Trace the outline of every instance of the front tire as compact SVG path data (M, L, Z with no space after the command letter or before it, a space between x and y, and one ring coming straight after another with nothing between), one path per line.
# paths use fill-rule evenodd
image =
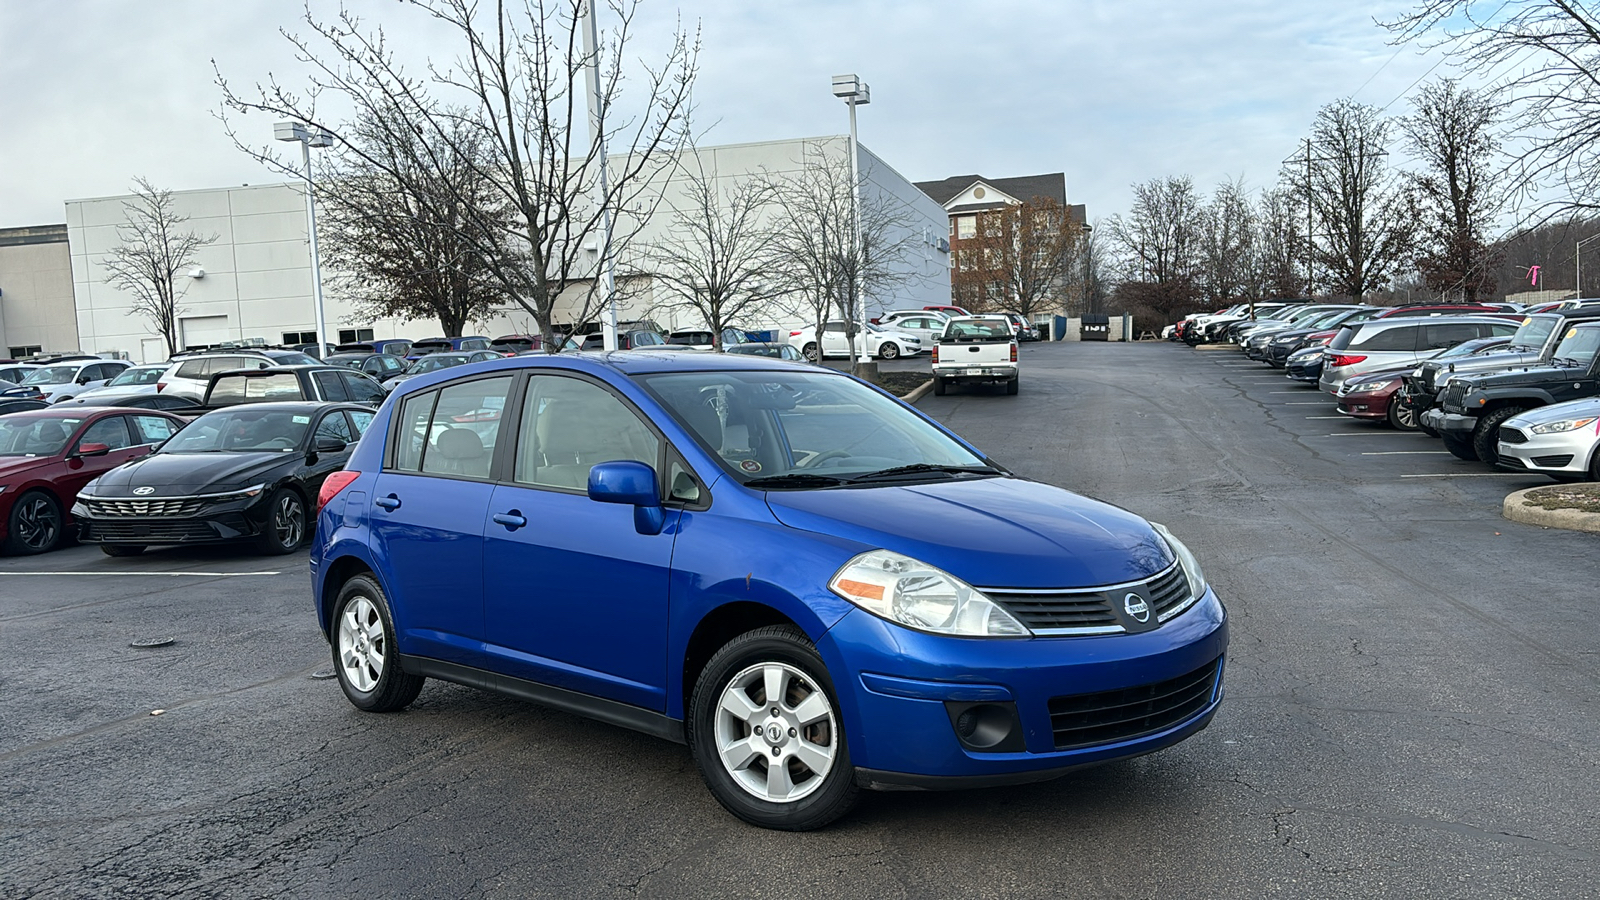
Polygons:
M763 627L734 638L711 658L696 683L686 723L688 743L697 766L713 796L731 813L750 824L779 830L804 831L823 827L847 813L859 795L836 694L826 666L807 637L794 626Z
M883 360L896 360L900 355L900 350L897 344L892 341L887 341L879 346L879 357Z
M1474 430L1472 437L1472 445L1480 460L1491 465L1498 463L1498 430L1503 423L1516 415L1526 411L1527 407L1509 406L1492 411L1481 419Z
M1478 461L1478 456L1470 438L1462 438L1453 433L1441 433L1440 437L1446 448L1450 453L1460 459L1468 461Z
M59 546L64 536L61 507L54 497L44 491L34 490L23 494L14 504L7 525L7 536L4 543L5 552L16 555L31 555L47 552Z
M1394 398L1391 398L1388 408L1387 417L1389 424L1394 428L1401 431L1417 431L1420 427L1415 410Z
M405 673L400 666L393 622L384 592L371 576L359 575L348 580L341 589L335 608L331 641L336 673L342 690L353 705L366 712L389 712L403 709L416 699L425 681L423 676Z
M283 555L293 552L303 544L309 531L307 525L308 519L305 503L298 493L288 488L279 488L269 497L268 518L264 529L257 542L262 552L271 555Z

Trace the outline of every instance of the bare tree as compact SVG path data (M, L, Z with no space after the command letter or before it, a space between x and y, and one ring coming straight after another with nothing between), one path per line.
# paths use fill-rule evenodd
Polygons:
M669 228L640 253L646 268L642 271L666 297L668 304L690 309L706 322L720 345L722 329L754 314L763 313L789 289L781 275L776 232L766 220L776 192L769 179L755 175L742 176L720 187L717 177L706 173L700 155L690 148L679 163L681 194L674 192L669 182L664 208L672 213Z
M1510 155L1507 188L1530 197L1543 188L1554 187L1561 193L1540 203L1529 218L1544 222L1563 215L1600 209L1600 18L1592 4L1570 0L1508 0L1496 4L1468 0L1421 0L1411 14L1384 24L1403 40L1446 49L1459 70L1500 83L1510 106L1516 144Z
M481 132L463 125L458 117L444 116L451 139L437 151L423 147L416 133L391 117L376 120L366 110L343 130L343 143L331 163L320 172L318 194L326 212L320 223L332 289L353 301L357 315L367 318L437 319L446 336L460 336L467 322L488 318L504 297L487 247L504 237L514 212L484 175L489 163Z
M1105 228L1098 223L1094 228L1086 229L1074 244L1072 261L1067 270L1066 283L1067 304L1064 312L1069 316L1103 312L1104 304L1110 292L1109 274L1106 270Z
M960 250L973 265L969 267L958 266L952 274L953 295L974 305L962 305L971 310L1002 310L1016 313L1030 320L1041 310L1060 307L1064 302L1067 277L1081 233L1061 201L1048 197L1038 197L977 214L977 236L961 242Z
M1506 197L1499 191L1498 140L1494 130L1500 110L1490 94L1461 86L1458 82L1449 79L1427 84L1413 102L1414 114L1399 121L1409 148L1424 168L1409 178L1419 213L1416 265L1430 291L1468 303L1494 295L1496 286L1493 270L1495 253L1484 239Z
M651 180L671 161L683 137L697 65L698 40L676 31L662 59L631 70L624 63L638 6L637 0L609 0L607 20L618 23L586 50L585 0L402 0L454 39L452 63L433 62L424 80L406 73L386 44L381 28L371 28L346 9L330 22L305 14L308 36L283 32L299 58L314 69L304 93L269 80L245 99L218 73L226 110L293 119L338 134L338 123L322 120L316 107L319 94L331 93L357 114L399 112L398 121L434 154L433 169L444 169L459 128L477 129L489 156L480 173L500 200L515 210L509 227L493 222L475 222L460 233L483 256L505 293L536 319L547 348L556 352L555 318L564 315L574 327L593 320L609 300L598 275L601 261L621 257L649 212ZM405 175L380 157L368 155L363 161L398 179ZM621 111L623 81L640 86L627 104L632 116ZM599 100L592 115L585 113L591 77ZM606 241L604 223L608 218L615 227ZM270 148L254 153L272 159Z
M1299 297L1308 294L1310 289L1302 262L1305 258L1304 206L1296 200L1301 196L1290 185L1263 192L1257 204L1255 269L1251 294L1262 299Z
M1379 109L1346 99L1329 103L1319 110L1312 130L1307 163L1293 162L1285 166L1284 179L1310 203L1317 226L1314 254L1330 292L1360 301L1366 293L1382 287L1407 255L1412 235L1405 194L1384 162L1392 123L1381 118Z
M847 155L830 153L823 144L807 144L801 170L783 182L771 182L779 210L774 222L777 237L774 246L783 288L812 319L819 348L830 314L844 321L852 371L858 362L857 336L866 298L892 291L911 276L905 265L912 239L910 212L900 201L870 187L862 175L859 241L857 237L856 192Z
M1198 296L1196 281L1200 265L1200 236L1201 202L1189 176L1171 176L1133 185L1134 201L1126 217L1114 216L1106 222L1110 237L1122 257L1124 276L1117 287L1117 296L1125 305L1142 307L1169 319L1194 307Z
M1253 279L1257 249L1255 213L1241 180L1229 180L1218 186L1210 202L1203 209L1200 220L1198 285L1202 294L1212 305L1223 306L1245 298L1254 298Z
M154 332L164 338L169 356L179 352L178 321L183 311L178 305L184 291L178 287L178 273L196 267L194 252L218 240L216 234L205 236L179 227L189 219L174 212L171 191L155 188L147 179L136 178L132 199L123 203L127 223L117 229L119 244L104 262L107 283L132 295L134 302L128 314L147 317Z

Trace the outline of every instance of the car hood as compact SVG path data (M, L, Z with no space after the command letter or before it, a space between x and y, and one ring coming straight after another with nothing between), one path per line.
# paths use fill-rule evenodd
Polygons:
M1523 412L1508 420L1505 424L1517 427L1529 427L1569 419L1581 418L1600 414L1600 398L1586 398L1578 400L1548 405Z
M1465 379L1467 391L1489 387L1504 387L1528 384L1544 384L1552 382L1579 381L1589 378L1588 367L1565 367L1537 365L1512 368L1483 374Z
M156 387L153 383L146 385L125 385L113 387L104 386L87 389L78 394L74 401L92 397L97 399L118 398L144 395L156 393Z
M1454 372L1467 371L1484 371L1502 368L1506 368L1537 361L1539 357L1538 351L1508 351L1480 356L1441 360L1431 360L1422 365L1436 372L1446 370Z
M42 457L38 456L0 456L0 481L20 475L33 469L41 467L55 461L55 456Z
M156 497L225 492L240 489L275 479L280 471L304 459L299 453L291 451L243 453L156 453L100 475L92 494L98 497L134 496L134 489L149 487L153 491L138 496Z
M1044 484L1004 477L916 485L768 492L767 503L781 523L797 529L844 537L868 547L892 550L934 565L978 586L1029 588L1079 588L1121 583L1150 577L1173 563L1172 552L1144 519L1122 509Z

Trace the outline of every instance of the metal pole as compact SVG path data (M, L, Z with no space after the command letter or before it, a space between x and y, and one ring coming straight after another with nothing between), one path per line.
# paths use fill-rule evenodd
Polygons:
M313 273L313 288L317 351L315 355L319 360L323 357L327 343L324 310L324 302L320 270L320 262L315 214L315 206L310 154L310 140L301 140L303 155L310 251Z
M1314 274L1314 228L1312 198L1312 174L1311 141L1308 137L1305 141L1306 149L1306 197L1307 207L1308 239L1306 255L1307 273L1307 299L1311 298L1313 290Z
M1576 298L1581 300L1583 296L1581 285L1581 248L1583 241L1579 240L1575 245L1575 288Z
M596 201L600 209L601 231L598 262L601 273L604 295L603 346L606 351L618 350L614 260L612 252L612 228L608 182L608 162L602 116L595 0L586 3L586 18L583 37L585 53L589 62L587 70L589 92L588 101L592 139L597 147L600 166L596 188Z
M858 152L856 99L853 95L848 100L850 124L851 153L850 157L853 199L853 251L855 260L852 270L851 292L858 307L857 333L861 351L858 358L866 358L868 347L866 332L867 319L864 294L863 251L862 218Z

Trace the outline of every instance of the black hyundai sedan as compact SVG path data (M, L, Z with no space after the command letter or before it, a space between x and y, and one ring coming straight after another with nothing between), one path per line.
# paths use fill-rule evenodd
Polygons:
M252 403L217 410L196 418L147 457L101 475L81 490L71 513L79 523L81 541L99 544L109 556L133 556L151 546L250 541L267 554L290 553L304 544L314 521L314 505L323 480L342 467L374 414L371 408L352 404L305 402Z

